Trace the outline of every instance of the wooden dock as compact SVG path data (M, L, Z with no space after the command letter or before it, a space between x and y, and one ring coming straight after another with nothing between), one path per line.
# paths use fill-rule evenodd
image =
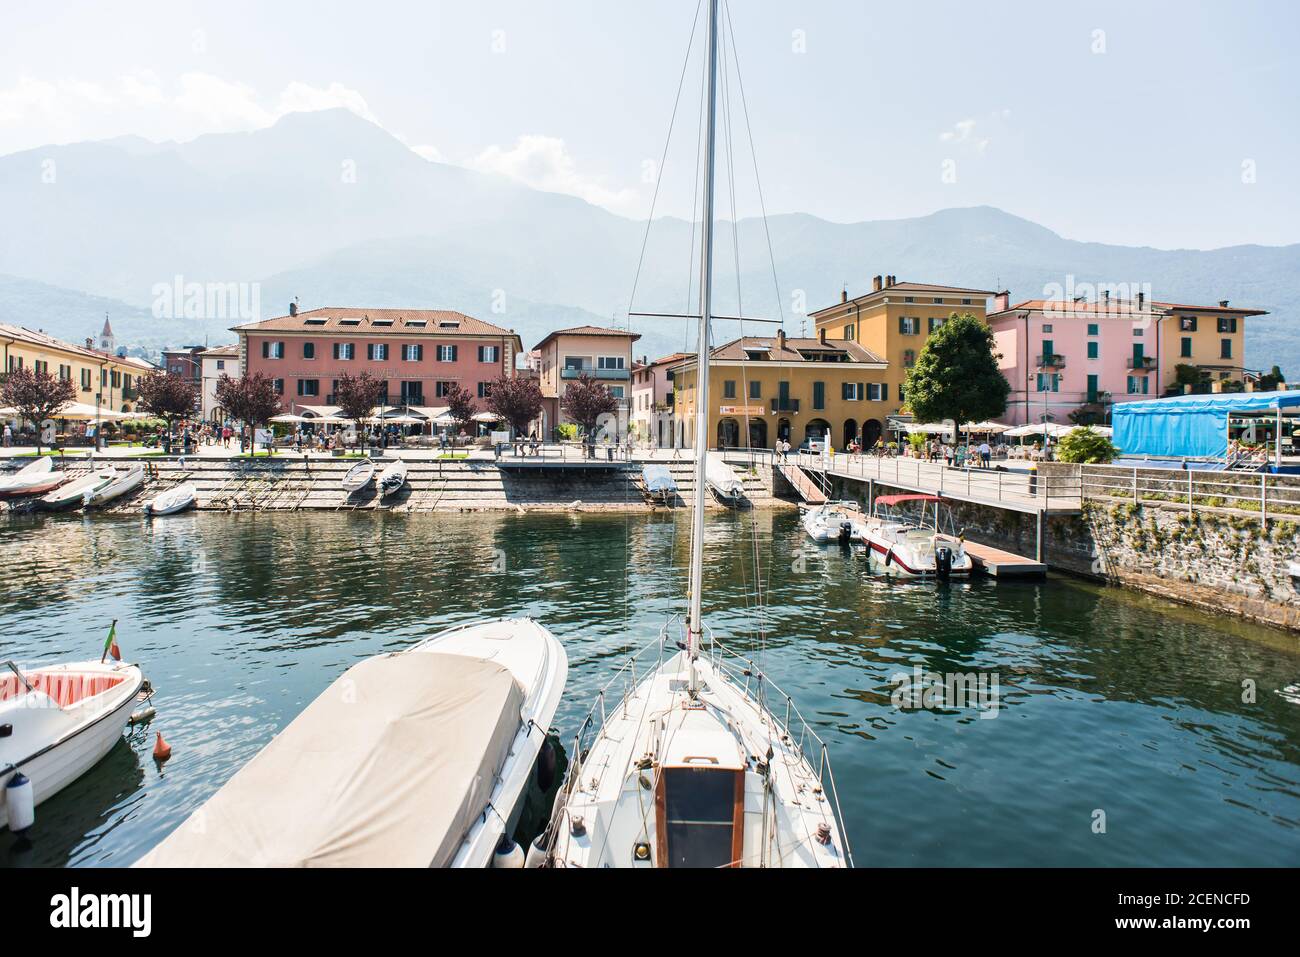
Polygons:
M810 504L822 504L827 501L827 497L820 487L797 465L778 465L778 469L799 495L803 502Z
M986 574L999 578L1041 577L1046 575L1047 567L1044 563L989 546L969 541L965 541L964 547L976 567ZM949 541L956 543L950 536L942 536Z

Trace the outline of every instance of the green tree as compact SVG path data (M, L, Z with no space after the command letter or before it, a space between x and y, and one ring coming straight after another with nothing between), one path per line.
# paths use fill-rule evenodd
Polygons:
M1261 374L1256 381L1256 391L1275 391L1281 383L1285 382L1285 376L1278 365L1274 365L1270 372Z
M1057 459L1062 462L1084 464L1103 464L1111 462L1120 454L1120 450L1105 436L1090 427L1080 427L1072 430L1061 437L1057 446Z
M983 321L970 314L954 314L943 325L930 335L906 378L906 397L908 406L918 422L933 423L952 418L957 424L995 419L1004 414L1011 386L999 369L992 331Z

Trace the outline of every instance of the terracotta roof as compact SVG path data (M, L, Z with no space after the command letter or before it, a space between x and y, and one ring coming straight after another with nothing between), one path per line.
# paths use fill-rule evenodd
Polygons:
M0 336L37 346L79 355L87 359L98 362L109 360L134 364L145 361L115 355L94 349L90 349L64 341L43 332L0 322Z
M581 336L600 336L629 338L633 342L641 338L640 334L633 333L629 331L610 328L587 325L552 331L534 347L533 351L540 350L547 342L562 335Z
M993 291L961 287L905 281L896 281L893 285L865 293L814 311L813 316L830 311L838 307L879 297L883 298L900 294L918 294L936 296L957 296L965 298L989 298L997 294Z
M1267 311L1261 310L1215 306L1194 306L1152 300L1141 308L1135 301L1114 299L1099 302L1033 299L1024 301L999 312L990 314L989 319L1019 311L1049 311L1056 315L1086 314L1117 318L1130 318L1148 315L1153 311L1168 312L1189 311L1219 313L1227 315L1246 316L1266 315Z
M802 338L786 337L784 350L778 351L776 347L777 340L773 337L747 337L737 339L714 348L710 354L711 358L726 361L747 361L817 362L803 354L816 352L846 355L848 360L836 360L861 363L885 363L883 360L854 341L830 339L823 343L819 338ZM749 360L746 352L760 351L766 354L766 359Z
M672 354L656 359L640 367L650 368L662 365L676 363L693 358L696 353L677 352Z
M207 357L225 358L232 357L237 357L239 354L239 346L238 343L209 348L200 355Z
M514 332L456 311L442 310L326 307L241 325L232 329L239 332L313 332L322 331L372 336L385 335L413 336L418 335L513 336Z

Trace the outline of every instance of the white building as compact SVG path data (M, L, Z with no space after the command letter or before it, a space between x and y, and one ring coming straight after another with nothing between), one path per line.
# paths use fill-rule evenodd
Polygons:
M201 406L203 420L218 422L224 417L216 402L216 385L222 375L227 375L234 379L241 378L242 372L240 367L239 348L237 343L208 349L199 354L201 362Z

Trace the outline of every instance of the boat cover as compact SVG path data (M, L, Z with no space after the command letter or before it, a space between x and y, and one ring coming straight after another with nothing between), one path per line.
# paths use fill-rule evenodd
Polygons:
M646 464L642 471L644 483L647 491L654 493L676 491L677 485L668 466L662 465Z
M742 494L744 489L743 484L729 465L717 454L711 452L707 454L705 472L706 482L724 495L737 495Z
M1117 403L1112 408L1114 442L1126 456L1153 456L1217 458L1225 455L1228 447L1228 419L1230 414L1262 414L1300 407L1300 390L1248 393L1214 393L1206 395L1185 395L1159 399Z
M346 671L188 820L138 863L142 866L245 867L286 866L444 866L450 864L471 824L482 814L520 726L524 692L507 668L483 659L453 654L410 652L367 659Z

